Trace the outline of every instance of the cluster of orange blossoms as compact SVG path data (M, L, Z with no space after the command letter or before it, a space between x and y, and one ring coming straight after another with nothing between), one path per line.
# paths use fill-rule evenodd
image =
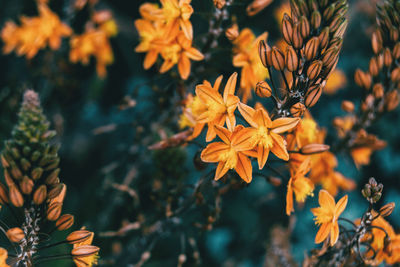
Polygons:
M33 58L40 50L46 48L48 45L51 49L55 50L59 49L61 45L61 38L69 36L72 34L71 28L67 25L61 22L58 16L49 9L47 5L43 4L39 4L38 8L39 12L39 16L30 18L25 16L21 17L21 25L17 26L14 22L7 22L1 32L1 37L5 45L2 50L6 54L10 53L15 50L18 56L25 56L29 59Z
M135 21L135 26L139 33L141 40L140 44L134 50L140 53L146 53L143 65L146 70L154 65L160 54L164 61L159 70L161 73L165 73L177 64L179 74L182 79L188 79L191 69L191 64L190 60L200 61L204 58L203 54L198 50L192 46L193 34L193 29L190 20L193 10L190 4L192 0L161 0L162 7L161 8L156 4L148 3L142 4L139 10L142 18Z

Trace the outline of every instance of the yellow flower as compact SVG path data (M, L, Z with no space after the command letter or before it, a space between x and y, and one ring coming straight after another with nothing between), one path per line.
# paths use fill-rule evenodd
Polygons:
M281 134L295 127L300 120L297 118L279 118L272 121L267 113L263 108L259 108L256 110L242 103L239 103L239 110L244 119L251 125L253 134L251 138L257 152L257 156L259 169L263 168L267 160L270 151L275 154L279 158L285 160L289 160L289 155L286 148L286 142L280 134Z
M348 199L347 194L339 200L336 205L334 198L325 190L320 190L319 195L319 201L320 207L315 208L311 209L312 213L316 216L315 220L317 225L320 225L320 228L316 235L315 239L315 243L321 243L330 236L330 245L333 246L337 242L339 235L339 226L337 221L339 217L346 207Z
M233 42L234 46L233 51L234 56L233 59L233 66L241 68L241 77L240 84L241 92L243 95L242 100L245 104L250 97L251 99L251 89L254 89L258 81L264 80L268 77L268 73L267 69L263 66L259 58L258 51L258 44L260 40L266 40L268 33L265 32L256 38L252 31L246 28L241 31L239 35Z
M201 156L202 161L207 162L218 162L218 164L215 175L215 180L219 179L231 169L234 169L245 182L250 183L252 179L252 167L250 159L246 155L246 151L247 151L253 148L253 144L249 140L251 136L252 132L249 128L244 128L242 125L236 126L232 132L225 128L215 125L215 133L220 137L223 142L215 142L210 144L202 151Z
M290 167L291 177L289 180L287 188L286 203L286 214L289 215L294 211L293 205L293 194L294 194L297 202L304 203L307 196L313 196L314 185L311 180L304 176L309 172L310 168L310 157L306 157L297 159L300 164L298 167ZM298 157L305 157L300 154L295 154L290 157Z
M219 76L213 88L208 82L196 86L196 94L206 106L208 108L197 117L197 123L207 123L208 125L206 140L208 142L214 139L216 135L214 125L223 126L226 122L228 130L233 131L236 124L236 120L234 114L234 112L240 99L234 95L237 79L237 73L235 72L229 78L224 89L223 96L219 95L218 89L223 76Z
M11 267L6 263L7 257L8 259L8 254L7 250L4 250L6 249L0 247L0 267Z
M162 4L164 17L167 23L172 23L170 22L178 21L181 29L185 35L189 40L193 40L193 30L191 22L189 20L193 12L193 8L190 4L192 0L159 0Z

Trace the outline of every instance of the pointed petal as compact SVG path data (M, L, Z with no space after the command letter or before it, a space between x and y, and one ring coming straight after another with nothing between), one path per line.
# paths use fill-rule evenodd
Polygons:
M232 133L227 129L223 127L216 125L214 127L216 133L221 139L224 143L229 144L231 143L231 137Z
M337 222L334 222L331 228L330 235L330 245L332 246L337 242L339 235L339 227Z
M182 20L182 19L178 22L180 22L180 26L186 37L190 40L194 39L193 38L193 28L191 23L190 20Z
M215 142L208 145L207 146L201 153L201 160L205 162L218 162L220 154L225 152L229 150L229 146L224 143L220 142Z
M260 170L263 169L264 165L265 165L268 158L269 153L269 149L264 147L265 146L259 145L258 144L257 150L258 154L257 156L259 168Z
M238 105L238 109L240 113L247 122L252 126L256 128L259 126L257 124L253 119L255 113L255 110L251 107L243 103L239 102Z
M190 58L191 59L196 61L200 61L204 59L204 55L198 50L192 47L191 47L185 51L184 54Z
M226 120L227 128L231 131L233 131L235 127L236 123L236 119L234 115L228 115L227 117L226 115Z
M196 125L194 127L193 132L191 138L192 139L193 139L199 136L201 133L205 125L205 123L196 123Z
M224 102L227 102L228 98L228 95L234 95L235 93L236 84L237 80L237 74L235 71L230 77L227 82L224 91L223 96Z
M236 171L239 175L245 182L250 183L252 179L252 169L251 160L244 155L244 154L239 152L237 155L239 155L238 156L237 164L235 168Z
M182 55L179 60L178 65L178 70L180 75L183 80L186 80L189 76L191 68L191 64L189 59L186 55Z
M326 223L323 223L320 228L316 235L315 239L315 243L317 244L323 242L328 236L332 227L332 223L330 222Z
M319 192L319 202L320 206L324 208L324 209L328 209L329 211L334 212L335 210L335 201L333 197L329 193L329 192L323 189L322 188Z
M271 127L273 132L279 134L287 131L293 128L297 125L300 120L299 118L281 118L274 120L272 123L272 127Z
M210 101L212 101L222 105L223 104L224 104L223 100L220 94L216 91L211 88L204 85L197 85L196 88L196 95L200 97L203 102L206 103Z
M175 64L172 61L168 60L167 61L163 61L165 62L161 65L159 72L160 70L160 73L164 73L171 69Z
M206 136L206 142L209 142L213 140L216 136L215 128L213 123L208 123L208 128Z
M144 69L149 69L156 61L158 56L158 52L154 50L150 50L146 55L143 64Z
M348 196L346 195L340 199L337 203L335 207L335 214L336 218L338 218L342 212L343 212L346 207L348 200Z
M218 180L228 172L229 168L226 168L225 166L225 162L219 162L218 166L217 167L214 179L217 180Z
M257 158L258 156L257 150L253 148L254 149L242 151L240 152L244 154L247 156Z
M288 216L294 211L293 204L293 190L291 185L292 183L292 178L290 178L290 179L287 186L286 203L286 213Z
M257 109L253 117L253 119L257 124L259 127L262 126L269 128L272 124L271 120L267 112L263 109Z
M286 148L286 143L282 136L279 135L272 132L269 133L274 141L274 143L271 149L271 152L281 159L287 161L289 160L289 155Z
M233 58L233 66L238 67L242 67L248 64L249 64L248 59L248 58L244 53L240 53L236 55ZM240 78L243 79L243 78L244 77Z
M234 132L231 137L231 142L236 151L240 151L251 150L254 146L254 142L252 141L252 137L254 134L254 129L252 128L243 128L239 130L236 130L239 126L237 126Z
M220 75L216 80L213 87L214 90L218 91L223 78L223 75Z

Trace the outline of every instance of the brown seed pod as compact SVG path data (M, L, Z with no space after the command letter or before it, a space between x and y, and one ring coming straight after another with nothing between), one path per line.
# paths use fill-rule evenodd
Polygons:
M38 187L34 193L33 197L33 201L36 205L40 205L46 200L47 194L47 189L46 185L42 185Z
M283 54L275 45L272 49L272 66L276 69L280 71L283 71L285 67L285 59Z
M393 61L390 49L389 48L385 48L384 51L384 64L387 68L388 67L392 64Z
M282 31L284 39L289 45L293 45L292 44L293 26L291 20L289 16L285 13L282 22Z
M34 185L33 181L26 176L24 176L21 181L20 184L20 188L22 193L28 195L31 193Z
M69 229L74 223L74 216L70 214L65 214L61 216L60 217L56 222L56 224L55 224L58 230L61 231Z
M316 79L321 72L323 64L322 61L318 60L317 60L310 64L310 65L307 70L307 75L310 80L312 80Z
M316 84L309 89L305 96L305 104L307 108L314 106L318 101L321 95L322 89L320 85L318 84Z
M380 68L379 67L377 60L375 57L372 57L369 64L369 71L372 76L377 76L379 73Z
M97 247L92 245L83 245L75 248L71 251L71 255L75 258L75 257L79 258L80 257L87 257L93 255L94 255L100 251L100 248Z
M54 221L58 219L60 217L62 209L62 203L58 202L55 202L50 204L47 210L47 219L50 221Z
M391 111L395 109L399 104L399 96L397 91L395 89L394 91L390 91L390 92L386 94L385 101L385 106L387 111Z
M320 42L319 41L320 48L321 50L325 49L329 42L329 35L330 31L329 27L325 27L322 31L318 37Z
M375 97L375 98L379 99L383 97L384 95L384 88L382 84L380 83L378 83L373 86L373 93Z
M296 49L301 49L303 45L303 38L301 34L300 24L298 23L294 25L293 30L292 40L293 46Z
M395 203L394 202L390 202L392 203L389 203L380 208L379 212L380 216L385 217L389 216L393 211L395 207Z
M313 29L315 29L319 28L321 24L321 14L316 10L314 10L311 17L311 27L312 25Z
M0 204L4 204L2 205L9 203L9 199L6 187L1 182L0 184Z
M400 67L398 67L394 69L391 73L391 80L394 82L399 82L400 80Z
M306 107L301 103L299 102L295 104L290 108L290 111L293 117L301 117L304 113L306 109Z
M269 60L268 59L269 54L271 54L269 46L268 46L264 40L261 40L259 43L258 48L259 56L262 63L266 68L270 67L272 64L273 63Z
M400 57L400 42L397 42L393 49L393 58L395 59L399 59Z
M7 237L10 241L14 243L18 243L24 239L25 237L24 231L20 228L18 227L14 227L16 228L10 228L6 233Z
M264 81L261 81L256 84L255 93L260 97L270 97L272 92L271 88L268 83Z
M355 73L355 81L357 85L368 90L371 87L372 79L371 75L368 73L366 73L359 69L357 69Z
M21 193L15 185L11 185L10 187L9 185L9 198L12 204L16 207L22 207L24 203L24 199Z
M226 28L225 34L227 38L231 41L234 41L239 35L239 31L238 26L236 23L234 24L230 27L227 30Z
M319 38L317 37L313 37L306 43L304 52L307 60L311 60L315 58L318 52L319 44Z
M343 102L342 100L341 108L345 111L350 113L354 111L355 107L353 103L350 101L344 100Z
M326 152L327 151L330 149L330 146L325 144L317 144L311 143L313 144L308 144L304 146L300 149L300 153L304 155L309 155Z
M299 21L299 24L301 35L303 38L304 39L308 38L308 37L310 33L310 26L308 21L306 17L304 16L302 16Z
M70 244L74 244L83 242L91 238L93 233L87 230L78 230L71 233L66 237L66 241Z
M298 59L296 51L292 48L294 47L289 46L286 51L285 61L287 69L292 72L296 71L298 69L299 65L299 59Z
M376 30L372 35L371 40L372 44L372 48L375 54L379 54L380 52L383 48L383 41L382 36L379 30Z

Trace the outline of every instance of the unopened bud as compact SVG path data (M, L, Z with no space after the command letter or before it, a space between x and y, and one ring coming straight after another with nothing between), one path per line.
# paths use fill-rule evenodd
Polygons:
M264 81L261 81L256 84L256 88L255 90L256 94L260 97L266 97L266 98L271 96L271 88L268 83Z
M100 248L92 245L83 245L72 249L71 254L74 257L78 257L76 258L82 257L86 257L91 256L97 254L100 250Z
M78 230L71 233L67 236L66 241L70 244L74 244L83 242L89 239L90 238L92 238L93 232L91 232L87 230Z
M298 59L296 51L292 48L294 47L289 46L286 51L285 61L287 69L292 72L296 71L298 69L299 65L299 59Z
M32 191L34 185L33 181L26 176L24 176L21 181L20 184L20 188L23 194L29 195Z
M24 199L21 193L15 185L11 185L13 186L9 186L9 197L12 204L16 207L22 207L24 203Z
M221 9L225 6L226 2L225 0L213 0L214 6L219 9Z
M274 68L280 71L283 71L285 67L285 59L283 54L278 48L274 46L272 49L272 64Z
M46 200L47 194L47 189L46 185L42 185L38 187L34 193L33 197L33 201L36 205L40 205Z
M355 108L353 103L350 101L346 101L346 100L342 102L341 107L343 110L350 113L354 111L354 107Z
M305 99L305 103L306 107L311 107L315 105L319 99L321 95L322 90L320 85L318 84L313 86L312 86L306 94Z
M293 117L301 117L304 113L306 109L306 107L301 103L299 102L295 104L290 108L290 111Z
M232 26L228 28L225 32L226 37L231 41L234 41L239 35L238 25L237 24L233 24Z
M329 150L330 148L330 146L325 144L307 144L300 149L300 153L304 155L310 155L320 153L322 153Z
M47 219L50 221L55 221L60 217L62 209L62 203L56 202L51 204L50 204L47 210Z
M389 203L380 208L379 212L382 217L386 217L390 215L393 211L395 207L395 203L394 202L390 202L392 203Z
M378 83L373 86L373 92L374 96L378 99L382 98L384 95L384 88L382 84L380 83Z
M61 216L60 217L56 222L56 224L55 224L58 230L61 231L68 229L74 224L74 216L70 214L65 214Z
M14 243L19 243L21 240L25 238L25 236L24 232L21 228L17 227L13 228L12 228L7 231L6 234L9 240Z

